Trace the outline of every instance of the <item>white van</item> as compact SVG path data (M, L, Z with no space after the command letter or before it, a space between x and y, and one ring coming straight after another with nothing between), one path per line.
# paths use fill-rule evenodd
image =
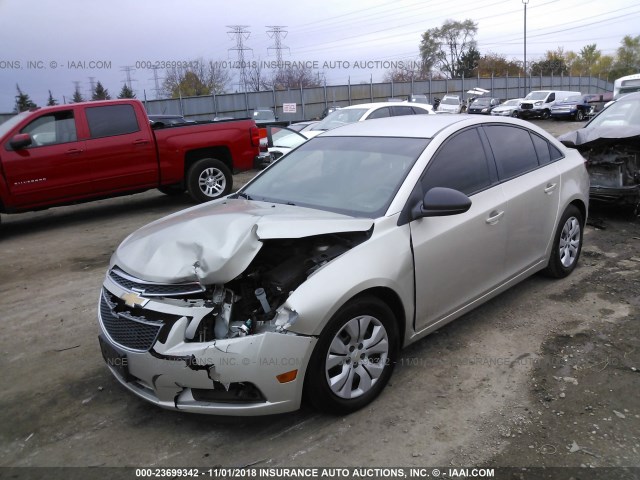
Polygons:
M552 105L556 102L560 102L567 97L577 95L582 95L581 92L575 91L547 90L542 90L538 91L531 91L522 101L520 105L520 118L526 118L539 117L543 119L549 118Z

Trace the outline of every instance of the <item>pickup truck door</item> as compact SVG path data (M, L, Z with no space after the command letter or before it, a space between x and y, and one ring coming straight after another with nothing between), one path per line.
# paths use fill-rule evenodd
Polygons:
M134 105L123 103L110 105L86 106L84 110L86 125L86 149L85 158L93 173L93 193L102 194L139 188L157 187L159 178L155 141L145 114L136 111Z
M86 195L91 189L91 174L84 162L85 142L78 140L77 108L69 108L39 115L14 133L25 133L31 136L31 145L15 150L9 146L9 140L2 146L3 150L0 154L5 176L12 199L13 207L26 208L53 203L59 203Z

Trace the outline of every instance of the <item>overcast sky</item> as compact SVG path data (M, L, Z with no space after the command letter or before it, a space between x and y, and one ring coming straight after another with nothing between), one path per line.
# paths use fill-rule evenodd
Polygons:
M77 81L83 96L89 95L92 80L100 82L116 97L127 77L126 66L138 98L156 98L154 71L146 67L163 62L187 61L199 58L218 61L223 65L237 59L236 42L228 26L237 25L247 26L243 40L245 60L276 61L275 38L268 33L270 26L280 26L283 61L315 62L328 84L358 83L369 80L380 81L386 71L384 61L417 61L421 33L430 28L441 26L445 20L473 19L478 25L477 39L479 52L504 54L508 59L523 60L524 5L521 0L327 0L308 2L289 0L234 2L207 0L108 0L0 0L0 113L13 110L17 83L39 106L46 103L49 89L60 103L72 96ZM530 62L559 47L576 51L593 42L605 54L614 54L624 35L640 36L640 3L636 0L529 0L527 8L527 58ZM165 72L160 68L156 73L161 84ZM366 62L364 68L354 68L355 62Z

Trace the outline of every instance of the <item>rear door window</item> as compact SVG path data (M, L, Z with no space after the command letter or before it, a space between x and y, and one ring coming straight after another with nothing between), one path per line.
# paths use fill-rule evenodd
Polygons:
M384 107L379 109L378 109L371 113L367 118L368 119L372 119L390 117L391 115L389 107Z
M492 183L489 164L487 160L482 142L476 129L472 128L455 135L446 141L428 165L425 173L421 181L424 194L433 187L445 187L457 190L467 195L471 195L489 187Z
M393 115L395 116L412 115L414 114L414 110L409 106L397 106L393 107Z
M94 107L90 107L85 110L90 132L91 138L97 138L127 134L136 132L140 130L133 105L122 104L120 105L113 105Z
M536 151L530 135L528 131L522 128L499 125L490 125L483 127L489 141L497 166L499 179L502 181L513 178L535 169L539 166Z

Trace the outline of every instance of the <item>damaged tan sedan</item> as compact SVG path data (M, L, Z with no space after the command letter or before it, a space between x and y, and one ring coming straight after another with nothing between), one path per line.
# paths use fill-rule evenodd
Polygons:
M400 348L420 339L539 270L556 277L568 276L578 263L587 213L589 184L583 158L531 124L515 120L452 115L399 117L362 122L333 130L311 139L272 165L234 195L180 212L145 226L125 239L113 255L98 304L102 354L115 378L131 392L159 406L184 411L228 415L258 415L298 410L304 397L323 410L344 413L364 407L382 392L390 377Z

